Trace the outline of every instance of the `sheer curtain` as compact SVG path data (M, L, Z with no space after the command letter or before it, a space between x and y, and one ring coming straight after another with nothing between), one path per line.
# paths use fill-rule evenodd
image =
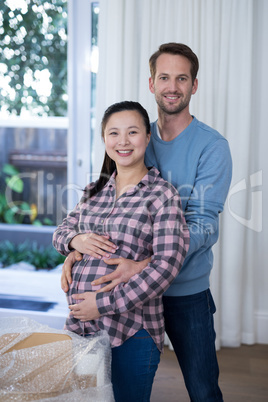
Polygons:
M266 81L265 70L268 60L266 49L268 34L267 24L268 8L266 0L100 0L99 39L100 60L97 87L97 129L106 106L114 102L127 99L140 101L149 113L151 120L155 120L157 116L155 101L148 88L149 69L148 59L161 43L172 41L188 44L200 58L199 90L193 97L191 103L191 113L223 134L229 141L233 159L233 179L225 210L221 217L221 230L220 239L214 250L215 261L211 279L211 287L218 310L216 314L217 346L238 346L242 343L268 342L267 249L264 242L267 237L267 229L263 224L266 212L262 207L268 199L267 190L264 186L264 179L267 174L268 163L264 151L267 140L264 127L268 101L264 85ZM103 147L97 130L94 146L96 151L95 171L99 171L101 163L100 151Z

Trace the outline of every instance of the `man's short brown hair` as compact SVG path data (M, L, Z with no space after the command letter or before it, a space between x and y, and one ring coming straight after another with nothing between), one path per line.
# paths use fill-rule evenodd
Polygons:
M150 57L149 62L151 76L154 82L156 73L156 63L159 56L166 53L174 55L180 55L185 57L189 60L191 64L191 68L190 70L193 84L198 72L199 67L199 63L198 59L196 55L187 45L180 43L170 42L172 43L167 43L160 45L158 50Z

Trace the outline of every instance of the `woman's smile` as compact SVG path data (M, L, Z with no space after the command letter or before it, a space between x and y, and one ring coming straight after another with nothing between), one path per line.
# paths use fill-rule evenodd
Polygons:
M129 156L132 154L133 150L117 150L117 152L120 156L124 157Z

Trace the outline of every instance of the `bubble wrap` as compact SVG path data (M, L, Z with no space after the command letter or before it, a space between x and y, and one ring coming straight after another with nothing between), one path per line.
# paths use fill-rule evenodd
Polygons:
M114 402L111 380L111 352L108 334L102 331L90 337L82 337L71 332L62 330L56 330L25 317L1 318L0 327L0 402L17 401L21 402L28 401L82 402L86 401L103 402Z

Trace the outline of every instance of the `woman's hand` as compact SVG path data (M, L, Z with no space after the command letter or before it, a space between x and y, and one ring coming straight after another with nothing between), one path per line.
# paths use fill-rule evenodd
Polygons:
M81 300L81 302L77 304L71 305L69 307L74 318L78 319L83 322L85 321L97 319L100 317L96 302L96 293L94 292L84 292L86 293L76 294L72 295L72 298L76 300Z
M69 249L74 249L83 254L87 254L93 257L100 259L103 257L109 258L111 254L115 252L117 248L112 242L108 240L110 238L107 236L103 236L92 233L87 233L83 234L79 234L74 237L71 241L69 245Z
M79 261L83 258L82 254L87 254L91 256L99 259L104 256L109 257L111 253L115 252L117 248L112 242L108 240L108 236L102 236L92 233L76 235L70 242L69 246L75 250L67 256L65 260L62 268L61 283L61 287L65 293L69 291L69 286L72 282L71 274L73 265L78 261Z
M104 259L104 262L109 265L118 265L115 271L110 274L101 277L90 283L94 286L96 285L100 285L104 283L110 282L109 284L101 288L96 292L106 292L111 290L120 283L124 283L128 282L130 278L136 274L138 274L147 266L151 259L149 258L145 260L138 262L124 258L118 258Z

